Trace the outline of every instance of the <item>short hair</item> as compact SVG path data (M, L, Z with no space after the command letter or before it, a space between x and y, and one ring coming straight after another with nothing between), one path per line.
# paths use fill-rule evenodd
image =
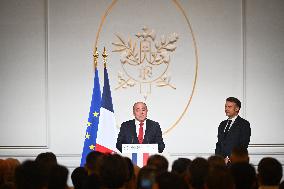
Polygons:
M227 168L228 167L219 166L217 166L209 170L208 175L206 179L206 185L208 189L230 189L234 188L234 181L232 176Z
M237 108L238 106L240 110L241 108L241 104L240 100L234 97L229 97L225 100L229 102L234 102L237 106Z
M234 179L235 183L236 189L242 189L246 188L247 189L253 189L256 183L256 173L255 169L251 164L243 162L239 162L239 163L232 164L230 167L230 171Z
M158 172L159 173L166 172L168 169L169 163L167 159L164 156L157 154L153 155L152 155L148 158L147 162L147 166L151 166L156 167L156 168Z
M225 168L226 164L223 156L219 155L213 155L209 157L208 160L209 166L210 168L214 168L216 166L224 166Z
M49 164L50 166L50 164L55 165L57 164L57 159L55 154L51 152L46 152L42 153L38 154L38 155L35 160L37 162L41 164L41 163L45 164Z
M279 185L280 182L282 177L283 172L281 163L279 161L274 158L270 157L266 157L260 160L262 161L259 162L257 170L258 170L258 174L260 185L266 185L268 186Z
M14 182L15 178L14 179L15 171L15 170L20 164L19 160L13 158L9 158L5 160L0 159L0 186L2 183L13 182Z
M179 158L175 160L172 165L172 170L170 170L174 173L178 174L182 174L186 172L191 163L191 160L187 158Z
M55 154L51 152L46 152L38 154L35 160L35 162L37 162L42 170L46 181L47 183L51 175L51 169L55 166L57 165L57 158Z
M101 181L102 187L111 188L118 188L123 186L126 182L128 178L129 173L128 169L127 164L124 158L118 154L108 154L103 156L102 160L102 164L99 169L99 175L101 179Z
M57 189L65 189L67 186L67 181L69 172L67 168L65 166L56 164L53 168L52 168L50 173L51 173L48 184L48 188Z
M83 167L78 167L74 169L71 175L71 179L74 187L74 189L81 189L83 188L83 184L87 179L88 174L85 168Z
M189 183L193 188L198 189L202 189L204 186L206 177L207 177L209 169L209 164L207 160L203 158L199 157L197 157L192 161L190 166L189 167Z
M188 188L186 183L185 180L180 177L176 174L171 172L164 172L157 176L156 180L159 187L159 189L171 189L175 188L182 189L186 189Z
M33 189L40 189L47 185L45 178L45 176L42 169L41 169L39 164L35 161L27 160L17 167L15 171L15 180L16 188L19 189L28 189L26 188Z
M98 151L92 151L89 153L88 154L86 158L86 162L85 166L88 171L88 173L89 175L97 171L98 171L99 167L101 164L101 159L104 155L104 154Z

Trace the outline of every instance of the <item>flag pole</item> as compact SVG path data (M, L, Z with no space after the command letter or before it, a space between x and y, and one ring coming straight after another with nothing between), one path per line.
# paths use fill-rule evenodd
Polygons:
M101 104L101 98L100 83L99 76L97 68L98 59L99 55L97 49L98 48L96 48L93 55L94 71L94 80L92 97L89 114L88 121L86 125L86 131L83 149L80 167L84 167L86 162L86 158L89 153L95 150L97 137L98 128Z
M99 55L97 50L97 46L95 49L94 55L93 53L94 61L94 69L98 68L97 67L97 62Z
M107 55L106 50L104 46L103 54L102 54L104 66L104 68L106 68L106 64L108 53Z

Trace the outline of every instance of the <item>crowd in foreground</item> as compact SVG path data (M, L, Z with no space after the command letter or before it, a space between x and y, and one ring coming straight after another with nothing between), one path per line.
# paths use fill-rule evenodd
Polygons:
M223 157L219 156L212 156L207 159L199 157L192 160L185 158L179 158L174 161L170 172L168 160L164 156L156 154L149 157L147 165L141 168L135 166L129 158L121 156L117 154L105 154L95 151L88 154L85 166L75 168L71 174L71 178L74 189L258 189L283 189L283 181L281 182L283 172L281 163L277 159L270 157L265 157L261 159L257 166L257 170L249 162L249 158L247 150L237 148L233 150L230 162L225 162ZM0 189L67 189L72 188L67 185L68 174L68 169L64 166L58 164L56 156L51 152L46 152L38 155L35 160L28 160L22 163L16 159L10 158L3 160L0 159Z

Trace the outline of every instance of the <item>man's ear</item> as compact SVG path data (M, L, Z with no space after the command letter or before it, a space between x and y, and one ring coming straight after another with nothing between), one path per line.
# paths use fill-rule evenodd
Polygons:
M239 107L235 107L235 111L239 112L240 108Z

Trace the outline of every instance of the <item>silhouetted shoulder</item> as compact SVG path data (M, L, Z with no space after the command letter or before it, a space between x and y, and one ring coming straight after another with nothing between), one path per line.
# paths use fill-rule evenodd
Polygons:
M238 117L238 118L240 122L241 123L243 124L241 125L250 125L249 121L248 121L245 119L239 116Z
M147 120L147 124L155 125L159 125L159 123L155 121L148 119Z
M130 120L123 122L121 125L121 127L125 126L123 127L128 126L134 124L135 124L135 120Z

